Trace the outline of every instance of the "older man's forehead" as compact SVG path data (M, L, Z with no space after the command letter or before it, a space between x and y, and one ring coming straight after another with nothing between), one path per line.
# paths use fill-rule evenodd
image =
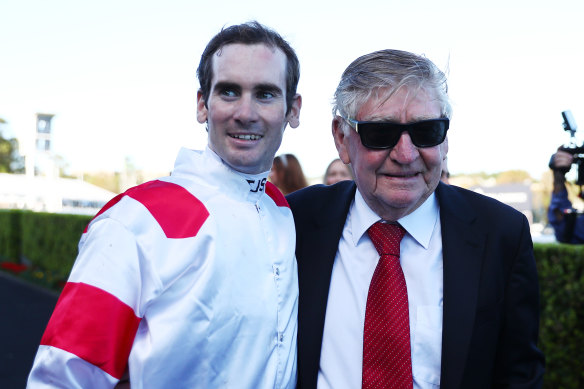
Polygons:
M406 87L393 92L389 91L385 93L380 93L372 94L368 100L359 108L356 115L358 120L377 121L403 121L404 115L416 120L422 120L433 119L441 116L442 109L440 100L436 98L436 93L430 90L420 89L412 91Z

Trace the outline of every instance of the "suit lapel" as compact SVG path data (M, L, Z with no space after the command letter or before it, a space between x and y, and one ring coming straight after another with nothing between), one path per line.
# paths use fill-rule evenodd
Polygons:
M441 388L458 388L461 382L465 366L476 313L480 273L485 247L486 233L480 229L475 212L460 194L452 188L441 183L436 191L440 206L443 247L443 275L444 279L443 302L443 320L441 382Z

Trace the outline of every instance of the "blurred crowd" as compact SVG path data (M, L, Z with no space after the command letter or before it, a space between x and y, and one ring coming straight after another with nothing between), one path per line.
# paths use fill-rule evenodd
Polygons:
M308 180L303 171L301 164L298 159L294 154L287 153L279 155L274 158L271 170L268 179L285 195L293 192L308 186ZM340 181L353 179L350 167L342 162L338 157L330 162L323 175L322 182L325 185L331 185Z

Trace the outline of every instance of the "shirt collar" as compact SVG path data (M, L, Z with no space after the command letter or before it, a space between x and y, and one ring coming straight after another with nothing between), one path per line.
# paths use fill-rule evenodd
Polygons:
M410 236L426 249L428 248L433 231L439 219L439 205L435 193L432 193L420 207L410 214L398 220L399 224L407 231ZM376 222L381 220L379 216L367 205L359 190L357 189L353 205L350 212L351 216L350 220L353 239L355 246L371 226Z
M179 153L173 174L175 176L185 176L187 177L192 175L205 176L208 183L223 188L225 193L238 193L243 194L246 199L253 202L258 201L265 192L265 186L269 171L263 172L259 174L244 174L233 169L227 164L212 150L207 146L204 151L196 151L183 148Z

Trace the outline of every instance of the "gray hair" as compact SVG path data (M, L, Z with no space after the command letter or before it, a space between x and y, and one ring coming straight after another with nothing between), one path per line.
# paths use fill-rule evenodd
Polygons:
M447 118L451 118L452 110L448 95L448 91L446 75L431 61L425 57L404 51L387 49L375 52L359 57L349 65L342 75L341 80L335 92L333 102L333 116L340 115L346 117L354 118L360 108L373 96L378 97L381 93L388 99L402 87L407 87L411 92L416 92L422 89L435 92L436 96L441 107L441 116Z

